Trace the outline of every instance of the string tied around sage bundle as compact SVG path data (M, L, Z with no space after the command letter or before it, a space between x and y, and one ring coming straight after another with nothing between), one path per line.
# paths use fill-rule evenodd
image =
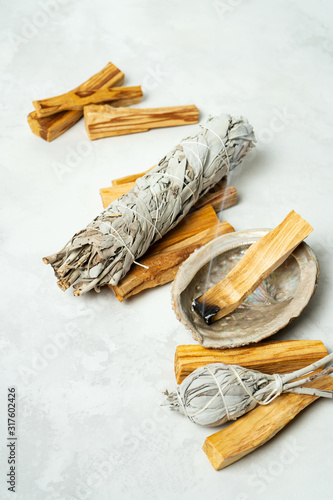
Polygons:
M222 114L215 117L210 117L193 135L182 140L167 154L163 157L154 169L138 179L132 189L120 198L114 201L87 226L75 234L61 250L43 259L45 263L52 266L60 288L66 291L71 285L75 290L73 295L81 295L93 289L98 292L102 285L109 284L115 286L124 278L133 264L138 264L138 259L157 241L180 222L202 196L229 174L229 170L240 164L255 145L255 136L252 127L246 118Z
M281 394L286 392L333 399L333 391L321 390L314 387L304 387L308 383L333 373L333 365L318 372L312 373L333 360L333 352L325 357L306 367L287 374L265 374L255 370L251 370L237 365L228 365L221 363L213 363L197 369L187 376L173 393L165 392L167 398L165 404L173 410L183 414L195 423L205 426L217 426L238 418L259 405L268 405Z

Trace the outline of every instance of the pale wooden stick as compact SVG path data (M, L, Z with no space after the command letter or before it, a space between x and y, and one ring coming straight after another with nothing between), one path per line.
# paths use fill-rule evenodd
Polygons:
M247 346L230 349L208 349L198 345L181 345L177 347L175 355L175 374L178 385L191 373L196 369L211 363L223 363L243 366L244 368L256 370L269 374L280 373L278 374L288 373L302 368L327 355L327 350L322 342L318 340L293 340L289 341L275 342L277 341L259 343L254 346Z
M55 97L42 100L32 101L38 117L45 117L66 110L83 110L83 107L90 104L97 104L109 101L112 106L125 106L138 103L141 101L143 95L141 86L134 86L132 87L122 87L104 88L97 90L82 90L72 91Z
M203 449L211 463L216 470L222 469L244 457L264 444L273 437L299 413L318 398L315 396L287 393L281 395L268 405L258 407L248 413L224 429L208 437L203 445ZM321 390L333 390L333 379L329 376L314 381L308 386Z
M90 105L84 107L84 111L85 123L88 136L92 140L100 138L128 134L147 131L154 128L184 125L198 123L199 111L197 107L193 105L161 108L133 109L135 108L115 108L109 105Z
M142 177L148 172L154 168L155 168L156 165L154 165L154 166L147 170L143 172L137 174L133 174L119 178L115 179L111 181L111 185L114 186L122 184L126 184L128 183L135 182L138 178Z
M180 266L189 256L194 250L202 246L210 241L215 237L234 231L233 227L226 222L221 222L214 226L185 239L166 247L163 247L157 251L157 245L147 254L139 260L139 263L148 267L148 270L137 266L133 266L127 275L121 281L118 286L110 286L119 301L125 300L131 296L140 292L143 290L167 283L174 279Z
M38 118L36 111L34 111L28 115L28 122L32 132L49 142L55 139L66 131L80 119L83 115L83 110L78 111L66 111L44 118ZM90 78L73 91L82 91L94 89L105 88L122 85L125 75L116 66L109 62L102 70Z
M233 185L228 187L220 188L220 190L216 192L208 192L206 195L199 199L192 209L192 211L198 209L207 204L211 204L216 212L229 208L237 203L237 198L238 194L237 190Z
M169 249L169 247L194 236L200 232L213 227L217 227L219 220L212 206L208 205L199 210L188 215L175 227L162 238L153 245L149 250L152 255L160 252L165 249Z
M194 301L193 306L198 313L208 323L215 321L228 314L238 307L259 285L272 272L284 262L293 251L313 230L311 226L299 215L295 211L291 211L281 224L251 245L242 258L223 280L208 290L200 297Z

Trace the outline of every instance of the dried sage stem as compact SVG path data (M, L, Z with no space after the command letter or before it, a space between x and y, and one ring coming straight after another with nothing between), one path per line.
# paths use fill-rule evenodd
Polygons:
M333 360L333 353L304 368L284 375L271 375L248 369L235 365L226 365L222 363L213 363L197 369L188 376L177 388L176 392L170 393L166 392L167 399L165 404L169 405L171 409L186 415L189 419L198 424L211 427L220 425L230 420L235 420L259 405L267 405L283 392L292 392L298 394L306 394L320 397L333 398L333 391L324 391L310 387L303 387L304 384L333 373L333 366L300 380L295 379L308 374Z
M45 263L52 265L60 287L64 291L74 283L75 295L81 295L92 289L98 290L104 284L116 285L126 274L134 262L147 251L150 246L181 221L198 199L225 176L229 170L237 166L254 145L255 138L252 127L245 118L236 118L223 114L217 117L210 117L196 135L185 139L160 161L156 167L137 180L135 185L129 192L113 202L84 229L78 232L61 251L43 259Z

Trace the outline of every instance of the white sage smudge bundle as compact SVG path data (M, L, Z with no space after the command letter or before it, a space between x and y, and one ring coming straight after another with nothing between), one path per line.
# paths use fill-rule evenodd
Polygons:
M165 392L167 399L165 405L169 405L171 409L183 414L195 423L210 427L221 425L228 421L236 419L253 409L258 405L267 405L282 393L289 392L329 398L333 398L333 391L324 391L317 389L303 386L303 384L310 382L318 378L328 375L333 372L333 366L300 380L295 381L296 378L307 375L325 364L333 360L333 353L304 368L285 375L271 375L248 369L235 365L226 365L222 363L213 363L197 369L193 372L177 387L177 391L172 393Z
M223 114L217 117L209 118L197 134L184 140L162 159L156 167L138 180L132 190L113 202L84 229L77 233L65 246L62 250L43 259L45 263L52 265L60 287L63 291L74 285L76 295L81 295L92 289L99 291L100 286L108 283L115 286L126 275L133 263L146 252L148 248L168 231L178 224L200 197L226 176L229 170L237 166L254 145L255 138L252 127L246 119Z

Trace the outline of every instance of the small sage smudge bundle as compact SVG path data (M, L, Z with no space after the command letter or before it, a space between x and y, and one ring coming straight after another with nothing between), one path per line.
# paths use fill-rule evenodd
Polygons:
M309 366L285 375L271 375L248 369L235 365L226 365L222 363L213 363L197 369L193 372L177 387L177 391L172 393L165 392L167 399L165 405L169 405L171 409L183 414L195 423L211 427L221 425L230 420L235 420L259 405L267 405L282 393L289 392L329 398L333 398L333 391L324 391L309 387L303 387L303 385L316 379L333 373L333 367L328 368L300 380L294 380L310 373L333 360L333 353Z
M246 119L223 114L208 119L197 134L182 141L167 155L163 158L155 168L136 181L136 185L129 192L113 202L85 228L75 234L62 250L43 259L45 263L52 265L60 288L65 290L74 285L76 295L81 295L92 289L98 291L103 284L116 285L127 273L133 263L147 251L149 247L180 222L197 200L228 174L228 171L238 165L254 145L255 138L252 127Z

